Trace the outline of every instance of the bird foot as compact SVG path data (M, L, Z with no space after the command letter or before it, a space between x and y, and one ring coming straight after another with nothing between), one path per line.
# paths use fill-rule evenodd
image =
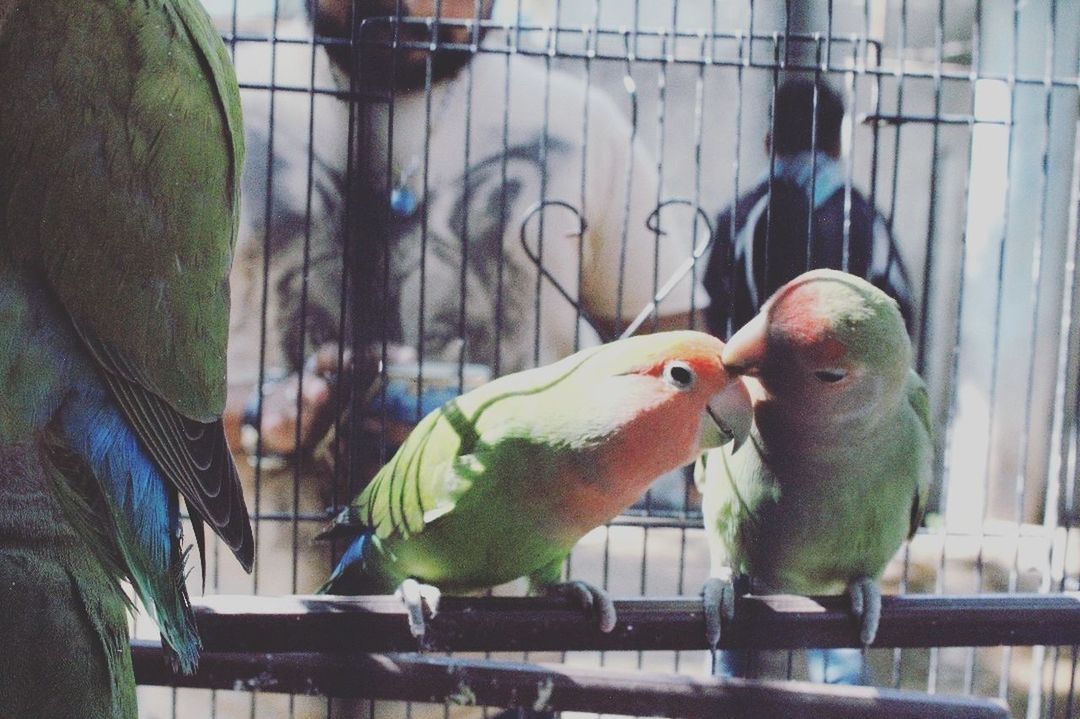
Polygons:
M403 581L394 594L401 599L407 609L410 632L414 637L423 642L426 632L426 622L424 614L425 604L431 618L436 616L441 593L439 589L432 585L424 584L410 578Z
M596 613L599 629L605 633L610 633L615 627L617 619L614 603L608 592L587 582L579 580L575 580L552 585L545 588L545 593L566 598L580 606L588 614Z
M706 635L707 643L714 652L720 641L723 627L734 620L735 610L735 589L732 577L729 572L726 576L716 576L710 577L706 580L702 589L703 608L706 627Z
M867 647L872 644L876 636L881 616L881 593L880 588L875 580L864 577L851 582L848 587L848 593L851 600L851 607L852 613L860 622L860 640L863 646Z

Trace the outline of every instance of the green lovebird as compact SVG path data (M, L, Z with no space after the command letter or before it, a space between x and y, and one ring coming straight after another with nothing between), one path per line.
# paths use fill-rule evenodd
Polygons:
M716 647L723 621L731 621L734 609L732 575L749 575L755 593L835 594L848 590L864 646L873 643L880 616L879 579L891 557L919 525L932 469L933 445L926 386L911 368L912 350L897 304L877 288L854 275L832 270L815 270L801 275L779 289L752 320L731 337L721 358L731 372L746 375L755 406L751 439L735 452L726 447L706 453L695 467L711 554L711 577L705 589L708 641Z
M722 341L701 332L677 331L634 337L587 349L549 365L505 376L450 401L422 419L390 461L338 517L326 537L356 536L321 591L338 594L388 593L401 584L415 635L422 636L423 622L417 582L451 593L471 593L527 576L531 592L556 591L578 599L587 610L596 604L601 630L611 631L617 618L607 593L583 582L561 583L563 562L581 536L623 511L661 474L692 462L704 448L745 437L753 418L744 382L729 375L721 363Z
M225 352L228 324L228 273L236 231L243 146L238 87L227 53L207 14L195 0L0 0L0 378L0 613L0 717L135 717L124 580L129 580L158 625L173 665L186 672L195 670L200 644L187 593L178 495L184 496L201 553L208 523L248 569L254 560L251 527L220 419L225 399Z

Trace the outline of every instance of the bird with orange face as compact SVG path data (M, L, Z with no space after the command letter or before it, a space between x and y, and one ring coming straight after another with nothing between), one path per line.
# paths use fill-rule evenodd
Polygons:
M677 331L633 337L584 350L549 365L504 376L444 404L420 422L387 465L339 516L327 535L354 538L322 591L337 594L386 593L401 585L417 636L423 632L422 595L419 583L453 593L469 593L528 576L532 592L566 592L587 607L597 605L600 629L610 632L616 621L613 604L604 591L581 582L560 584L563 563L580 537L626 509L663 473L692 462L705 449L745 438L751 422L750 398L742 381L730 375L721 363L722 341L701 332Z

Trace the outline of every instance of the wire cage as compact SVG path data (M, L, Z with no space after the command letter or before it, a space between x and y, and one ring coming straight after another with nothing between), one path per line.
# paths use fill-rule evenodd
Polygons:
M258 561L249 578L211 541L205 582L208 595L306 595L322 584L342 547L313 540L431 403L503 374L681 315L700 329L705 262L734 238L735 222L716 223L721 212L776 172L775 143L766 148L779 84L796 75L832 85L845 108L837 166L845 203L844 238L850 238L855 191L879 212L911 284L916 367L928 383L939 444L927 519L885 572L885 592L929 600L925 614L885 616L880 645L867 651L870 683L879 688L1003 699L1015 717L1077 716L1076 592L1080 587L1077 481L1080 339L1075 325L1080 159L1076 144L1080 98L1080 4L1055 0L778 2L497 0L367 3L378 9L344 13L351 3L323 3L312 18L303 0L218 0L206 3L234 56L243 99L247 140L242 222L234 269L228 422L254 520ZM488 657L700 677L709 674L703 636L671 607L690 611L709 567L698 497L684 474L673 472L618 518L582 540L565 570L629 599L619 607L667 638L592 644L551 623L548 642L454 645L460 649L532 649ZM326 655L282 653L255 678L241 660L186 688L140 687L143 717L292 717L478 715L458 684L417 704L341 696ZM762 618L773 637L756 673L774 679L810 679L805 643L789 638L815 620L810 611L787 627ZM252 622L237 630L252 651L289 631L286 624ZM683 715L676 705L586 704L577 708L628 713ZM209 614L258 612L263 605L208 597ZM630 602L633 597L683 597L660 615ZM178 683L139 661L139 679L145 685ZM1011 605L978 603L1001 592L1019 597ZM828 604L822 622L840 614Z

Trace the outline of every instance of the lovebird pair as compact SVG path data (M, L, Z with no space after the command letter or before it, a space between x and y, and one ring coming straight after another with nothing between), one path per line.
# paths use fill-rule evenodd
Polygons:
M641 336L588 349L549 366L504 377L452 401L425 417L374 480L340 515L325 536L353 538L322 592L351 594L389 592L401 585L416 635L423 634L422 596L435 600L439 591L472 592L526 576L533 591L568 591L586 607L597 605L600 629L610 631L617 619L607 593L582 582L560 583L562 564L579 538L629 506L658 475L703 456L696 470L712 557L712 577L704 588L708 640L715 648L724 622L734 619L733 575L748 574L763 591L817 594L848 590L864 644L872 643L881 611L877 582L890 558L919 523L931 470L932 444L926 388L911 368L911 347L896 303L863 279L841 272L816 269L780 288L756 317L727 343L690 331ZM751 442L742 442L751 425L747 386L753 397Z
M752 420L749 396L743 383L721 365L722 341L703 332L683 331L640 336L586 349L550 365L505 376L450 401L421 420L390 461L340 515L326 537L351 536L351 542L322 591L337 594L380 594L401 586L415 636L424 635L423 598L434 604L440 590L467 594L527 576L532 593L560 592L595 610L600 629L610 632L617 619L608 593L583 582L561 582L563 564L580 537L628 508L661 474L692 462L704 449L745 440Z

